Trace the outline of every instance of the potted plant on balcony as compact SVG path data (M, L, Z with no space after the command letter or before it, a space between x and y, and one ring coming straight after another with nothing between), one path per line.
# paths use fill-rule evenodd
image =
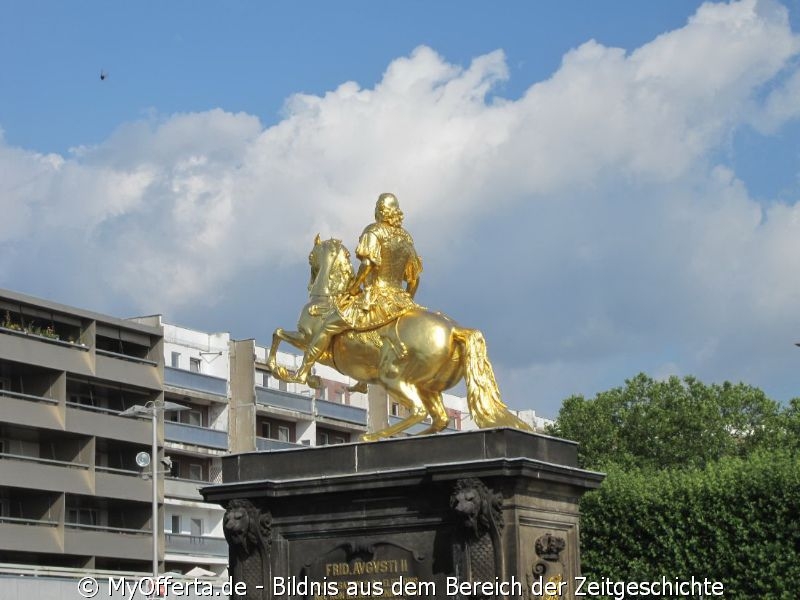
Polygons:
M23 327L21 325L14 322L11 317L10 313L7 309L5 312L4 318L0 326L6 329L17 331L23 331Z

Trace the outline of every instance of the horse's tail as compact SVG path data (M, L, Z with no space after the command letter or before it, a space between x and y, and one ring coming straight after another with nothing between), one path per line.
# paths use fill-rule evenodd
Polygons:
M498 427L502 426L515 428L528 431L532 431L531 427L509 412L501 397L491 364L488 359L485 340L481 332L477 330L457 327L453 330L453 338L463 347L463 358L464 370L467 388L467 404L471 415L478 428Z

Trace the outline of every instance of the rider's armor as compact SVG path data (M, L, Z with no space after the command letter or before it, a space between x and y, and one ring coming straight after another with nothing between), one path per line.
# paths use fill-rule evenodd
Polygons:
M362 330L378 327L390 322L417 306L403 284L418 278L422 268L421 259L417 256L411 235L401 227L379 222L368 225L363 232L356 250L357 257L362 260L368 259L373 265L364 283L363 293L353 296L345 295L336 302L337 308L343 320L353 329Z

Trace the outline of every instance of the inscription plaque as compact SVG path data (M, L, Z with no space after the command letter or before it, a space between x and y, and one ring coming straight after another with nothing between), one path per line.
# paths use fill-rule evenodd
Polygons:
M414 597L424 596L432 580L430 566L424 554L404 545L391 541L381 540L369 543L351 541L338 543L334 540L329 540L330 548L304 565L303 576L310 582L320 582L324 584L313 591L322 593L309 594L301 597L313 600L364 600L372 598L405 598L406 591L411 591Z

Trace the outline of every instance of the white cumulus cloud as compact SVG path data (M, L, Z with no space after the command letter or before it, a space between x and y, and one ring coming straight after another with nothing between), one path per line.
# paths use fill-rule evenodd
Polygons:
M784 347L792 341L800 295L800 204L758 204L722 156L736 131L746 126L773 133L800 114L799 38L790 28L785 8L775 2L745 0L728 4L704 4L685 25L633 50L610 48L591 40L565 53L560 69L513 100L497 96L498 83L510 77L502 49L476 58L467 66L454 65L426 46L393 61L373 89L349 80L323 95L298 94L288 98L281 121L267 128L251 115L216 110L151 118L122 126L98 146L76 148L67 156L43 155L0 142L0 264L3 285L108 311L164 312L169 316L214 314L214 327L230 319L230 328L264 338L275 326L289 326L304 297L305 260L314 234L341 237L350 247L371 216L375 197L384 190L397 192L426 265L420 292L421 301L486 331L499 371L506 374L513 406L537 405L550 415L567 393L599 389L643 369L732 378L749 376L760 385L785 371Z

